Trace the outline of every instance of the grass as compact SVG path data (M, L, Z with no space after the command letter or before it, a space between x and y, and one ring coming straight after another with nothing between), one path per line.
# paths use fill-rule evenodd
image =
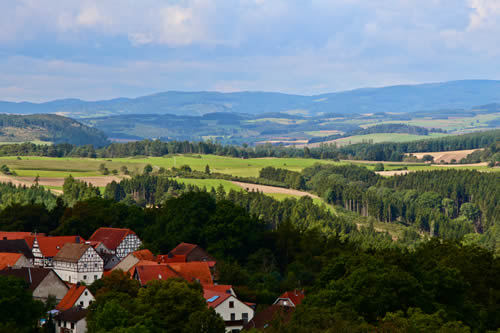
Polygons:
M269 166L288 169L294 171L299 171L316 163L324 163L339 164L339 162L321 160L294 158L261 158L247 159L235 158L212 155L175 155L177 156L157 157L151 157L139 159L124 158L122 159L113 159L113 162L121 164L137 163L148 164L159 167L170 168L174 166L179 167L183 165L189 165L193 170L204 171L206 165L209 165L211 171L245 177L258 177L260 169Z
M375 133L373 134L359 135L342 138L333 141L340 145L345 145L366 142L378 143L385 142L407 142L440 137L445 136L448 134L440 133L432 133L426 136L420 135L407 134L399 133Z
M201 188L206 187L209 192L213 188L217 189L221 185L223 186L226 192L233 190L238 191L243 189L229 181L220 179L203 179L181 178L172 178L176 181L188 185L193 185L197 186Z

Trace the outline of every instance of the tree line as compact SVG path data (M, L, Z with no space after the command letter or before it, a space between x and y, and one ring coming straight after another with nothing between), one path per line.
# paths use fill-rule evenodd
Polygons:
M402 161L406 154L421 152L444 151L485 148L500 141L500 130L492 130L461 135L399 143L380 143L374 144L362 143L339 147L334 144L323 144L318 147L311 147L297 148L293 146L274 146L270 144L259 145L252 147L245 144L241 146L223 145L217 142L207 141L202 142L176 141L165 142L158 140L146 140L123 143L112 143L104 147L95 149L93 145L84 145L80 146L67 144L45 145L38 145L30 143L7 145L0 146L0 156L27 156L32 155L36 156L65 157L114 158L134 156L163 156L169 154L210 154L240 158L275 157L327 159L337 160L342 159L348 159L382 161Z

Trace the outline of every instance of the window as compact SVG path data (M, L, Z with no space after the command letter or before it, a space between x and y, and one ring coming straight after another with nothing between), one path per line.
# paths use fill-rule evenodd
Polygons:
M245 323L248 322L248 313L242 313L242 319Z
M80 305L83 307L84 306L84 302L82 301L80 301Z
M97 280L98 278L98 276L96 275L94 275L94 280Z
M61 327L61 320L58 320L58 326Z
M87 278L86 274L85 276L84 274L83 279L86 280Z
M85 268L87 268L87 264L85 262L84 267Z
M74 329L75 328L75 324L73 323L71 323L71 329Z
M231 321L235 321L236 319L235 313L231 313L230 315L231 317Z
M94 265L94 266L96 269L98 265L97 264L96 262Z
M229 308L234 308L234 301L230 301L229 304Z
M88 294L88 292L86 291L84 293L86 297Z

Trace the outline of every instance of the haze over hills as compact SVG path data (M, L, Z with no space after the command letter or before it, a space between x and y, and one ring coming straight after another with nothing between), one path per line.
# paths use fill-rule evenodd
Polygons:
M358 113L395 112L410 112L426 110L455 109L466 109L479 105L500 102L500 81L486 80L464 80L439 83L412 85L402 85L378 88L366 88L348 91L308 96L266 92L238 92L232 93L210 92L187 92L169 91L136 98L120 98L98 101L85 101L77 99L64 99L41 103L19 102L0 102L0 112L20 114L47 113L59 113L77 118L130 114L169 114L189 116L197 116L215 112L233 112L253 115L272 112L285 112L315 115L326 113L352 114Z

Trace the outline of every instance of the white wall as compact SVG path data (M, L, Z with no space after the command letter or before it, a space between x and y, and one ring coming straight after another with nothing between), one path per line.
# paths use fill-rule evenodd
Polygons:
M88 289L85 289L85 290L78 299L75 303L75 306L81 305L83 309L84 308L87 308L91 303L91 302L95 301L95 299Z
M231 317L231 313L235 314L234 320L242 320L242 313L248 313L248 320L252 319L254 315L254 310L233 296L230 296L223 302L216 307L215 311L222 316L223 320L228 321L232 320ZM230 302L234 302L234 308L229 308Z

